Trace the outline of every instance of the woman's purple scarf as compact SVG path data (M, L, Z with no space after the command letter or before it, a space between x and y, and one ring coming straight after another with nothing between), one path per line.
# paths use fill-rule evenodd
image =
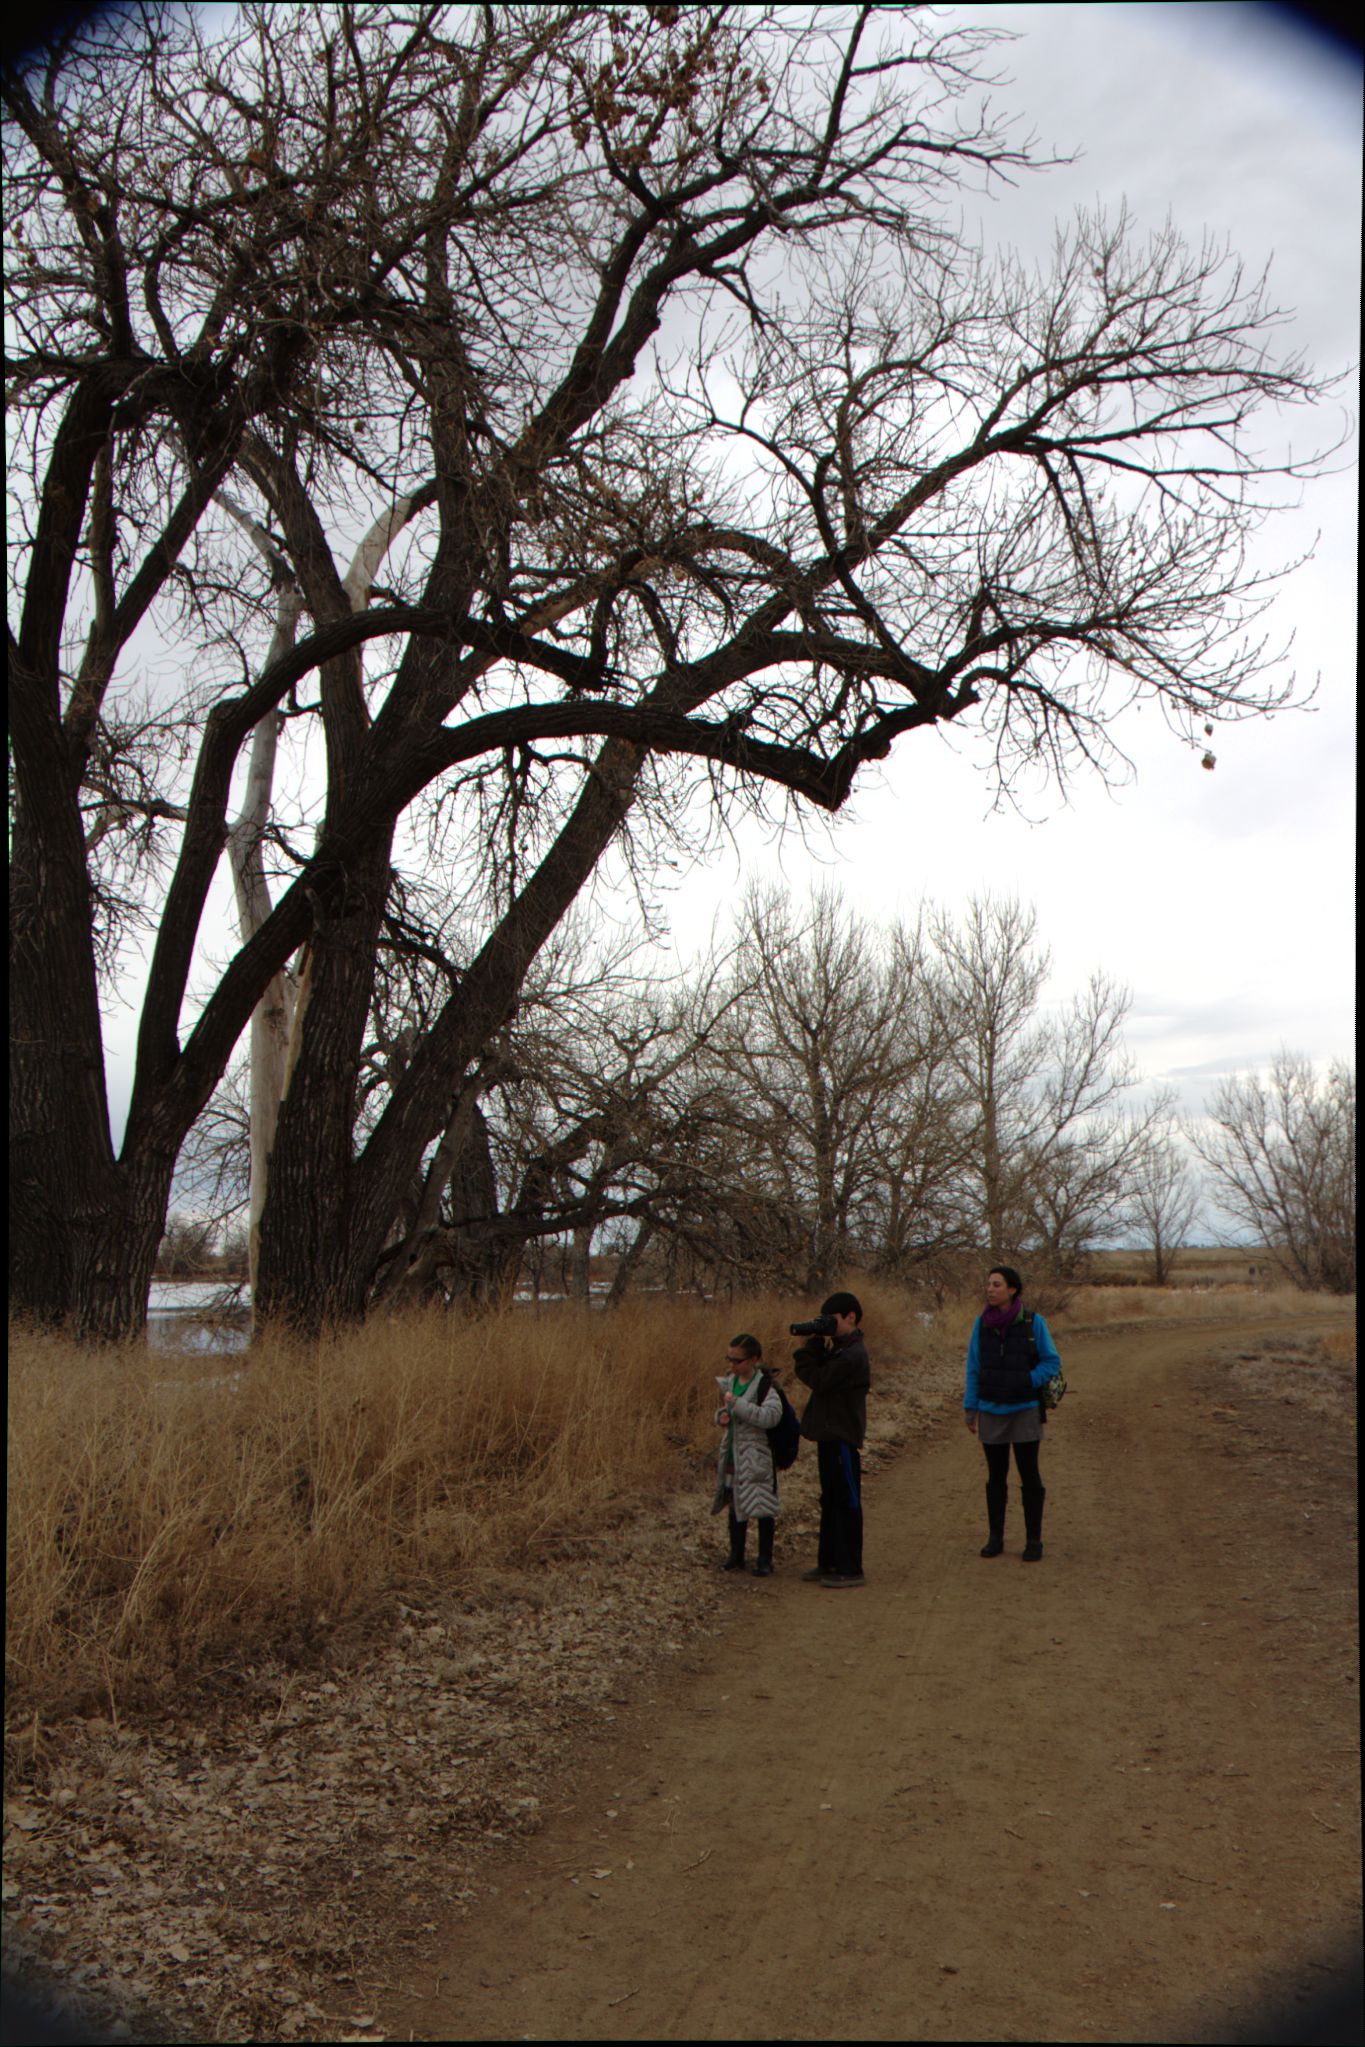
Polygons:
M1022 1310L1022 1295L1015 1295L1006 1307L998 1307L993 1305L987 1306L983 1312L982 1319L983 1326L992 1330L1002 1330L1011 1325Z

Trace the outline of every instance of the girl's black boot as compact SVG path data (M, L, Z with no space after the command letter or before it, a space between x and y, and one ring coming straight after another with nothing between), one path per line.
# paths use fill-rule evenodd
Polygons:
M732 1571L743 1570L748 1523L737 1521L732 1512L730 1518L730 1554L720 1567L724 1571Z

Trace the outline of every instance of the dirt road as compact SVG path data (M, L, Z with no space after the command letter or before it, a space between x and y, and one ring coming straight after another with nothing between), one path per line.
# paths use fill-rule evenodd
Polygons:
M1025 1568L1015 1488L1004 1557L981 1561L983 1459L964 1431L921 1448L882 1476L868 1500L866 1587L837 1593L798 1582L807 1557L781 1553L777 1578L734 1585L734 1613L701 1663L619 1724L616 1746L545 1798L559 1809L536 1839L507 1851L494 1894L446 1932L433 1964L379 2011L388 2039L1225 2039L1257 1991L1309 1998L1328 1988L1359 1915L1358 1702L1356 1688L1353 1447L1339 1401L1311 1399L1311 1343L1294 1351L1281 1332L1151 1324L1072 1339L1066 1361L1074 1392L1048 1430L1046 1559Z

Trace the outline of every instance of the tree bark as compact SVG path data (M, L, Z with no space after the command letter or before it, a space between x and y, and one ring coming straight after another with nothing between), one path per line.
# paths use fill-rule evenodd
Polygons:
M354 1179L353 1134L359 1066L369 1008L377 934L388 882L391 833L377 835L350 866L346 898L335 912L325 916L311 939L306 990L301 989L295 1020L296 1049L279 1112L260 1231L256 1320L259 1327L278 1320L315 1334L329 1323L356 1319L363 1313L374 1268L358 1269L354 1259Z

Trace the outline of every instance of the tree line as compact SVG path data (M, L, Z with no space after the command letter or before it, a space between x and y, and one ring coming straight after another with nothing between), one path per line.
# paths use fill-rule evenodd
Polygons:
M243 8L208 27L183 8L150 4L58 24L48 50L4 69L11 598L11 1297L19 1313L102 1339L140 1330L177 1164L244 1035L252 1038L251 1252L258 1312L311 1329L364 1313L377 1289L418 1283L440 1205L485 1214L457 1179L498 1171L488 1109L554 936L608 848L675 858L701 797L718 817L745 805L838 810L866 762L954 720L988 735L1000 784L1113 764L1115 715L1151 699L1199 755L1216 726L1293 697L1255 625L1268 592L1245 547L1303 461L1266 453L1265 414L1319 402L1324 387L1278 344L1278 310L1229 252L1118 217L1078 216L1041 269L975 246L960 228L960 190L1032 167L980 91L993 32L919 7L581 6ZM814 1139L816 1266L884 1199L907 1246L927 1213L914 1174L847 1105L861 1163L850 1179ZM1058 1028L1043 1125L1072 1133L1037 1226L1065 1242L1087 1202L1085 1034L1099 1014ZM624 1016L606 1070L553 1083L609 1143L588 1079L648 1107L682 1080L656 1068L654 1025ZM105 1077L102 1008L136 974L136 1061L126 1127L116 1140ZM887 1012L884 1042L914 1107L928 1059L968 1059ZM1016 1199L990 1101L975 1199L1002 1225ZM560 1137L546 1138L510 1211L535 1215L561 1180ZM780 1239L781 1173L767 1162L760 1213L733 1223ZM215 930L210 891L225 861L236 886L236 931ZM688 1107L719 1161L726 1139L701 1090ZM475 1270L516 1237L505 1208Z
M568 938L549 953L406 1202L400 1223L367 1276L368 1301L496 1302L543 1273L548 1255L573 1294L588 1297L593 1251L611 1251L610 1298L639 1282L824 1293L852 1268L940 1291L975 1273L984 1254L1025 1260L1035 1283L1069 1284L1084 1274L1088 1251L1119 1238L1146 1244L1157 1284L1168 1283L1209 1194L1304 1286L1354 1288L1352 1109L1343 1068L1320 1087L1304 1061L1282 1055L1271 1078L1224 1081L1202 1126L1182 1126L1169 1089L1143 1097L1121 1038L1130 995L1100 972L1069 1003L1052 1004L1036 912L1013 899L974 899L958 920L927 908L914 922L872 923L825 889L802 908L784 890L751 890L711 959L663 985ZM249 1097L238 1071L192 1135L186 1162L201 1199L241 1214L249 1196ZM388 1012L371 1020L375 1047L399 1045L411 1029L406 998L391 986ZM1279 1207L1263 1185L1278 1170Z

